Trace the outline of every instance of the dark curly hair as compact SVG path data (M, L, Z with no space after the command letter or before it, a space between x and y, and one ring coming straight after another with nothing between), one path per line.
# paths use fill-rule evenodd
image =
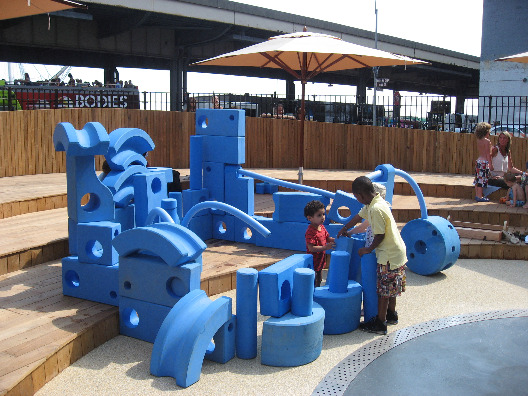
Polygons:
M374 194L375 192L373 184L370 178L369 178L365 176L360 176L353 181L352 186L352 191L354 194L359 193L364 194L369 193Z
M315 213L321 209L325 209L325 207L323 203L317 200L313 200L309 202L305 205L304 212L304 216L307 217L313 217Z

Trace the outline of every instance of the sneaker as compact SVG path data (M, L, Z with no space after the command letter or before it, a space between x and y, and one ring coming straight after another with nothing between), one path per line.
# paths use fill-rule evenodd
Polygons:
M386 335L387 333L387 325L384 323L376 316L367 322L361 322L359 326L360 330L378 334L382 335Z
M388 325L393 325L398 324L398 316L397 311L392 311L388 310L386 316L386 320Z
M476 202L488 202L490 201L489 198L483 197L481 198L476 196L475 199Z

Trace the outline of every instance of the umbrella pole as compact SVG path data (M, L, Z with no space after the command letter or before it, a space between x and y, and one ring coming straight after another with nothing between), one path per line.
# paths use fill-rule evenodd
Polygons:
M299 151L300 162L298 176L298 183L303 185L303 177L304 155L304 133L305 111L305 88L306 80L301 80L302 88L301 104L300 123L300 153Z

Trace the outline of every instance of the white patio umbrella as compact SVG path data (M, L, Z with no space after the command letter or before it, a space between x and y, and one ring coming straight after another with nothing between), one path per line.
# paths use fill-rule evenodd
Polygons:
M380 66L408 65L425 62L347 42L337 37L324 34L303 31L271 37L267 41L202 61L194 63L193 65L232 66L238 66L283 69L302 82L300 133L300 149L299 182L302 183L304 160L304 130L305 108L305 84L321 72Z
M497 61L506 61L524 63L528 63L528 52L524 52L524 53L517 54L501 58L497 59Z

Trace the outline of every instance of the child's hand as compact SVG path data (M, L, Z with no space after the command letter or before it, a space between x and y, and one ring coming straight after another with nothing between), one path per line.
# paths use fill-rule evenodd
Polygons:
M328 242L325 246L325 250L329 250L335 247L336 246L335 242Z
M349 236L348 235L347 229L343 227L343 228L340 229L337 235L337 237L345 236Z
M359 256L361 257L366 254L368 254L372 252L370 248L364 247L362 249L361 247L358 251Z

